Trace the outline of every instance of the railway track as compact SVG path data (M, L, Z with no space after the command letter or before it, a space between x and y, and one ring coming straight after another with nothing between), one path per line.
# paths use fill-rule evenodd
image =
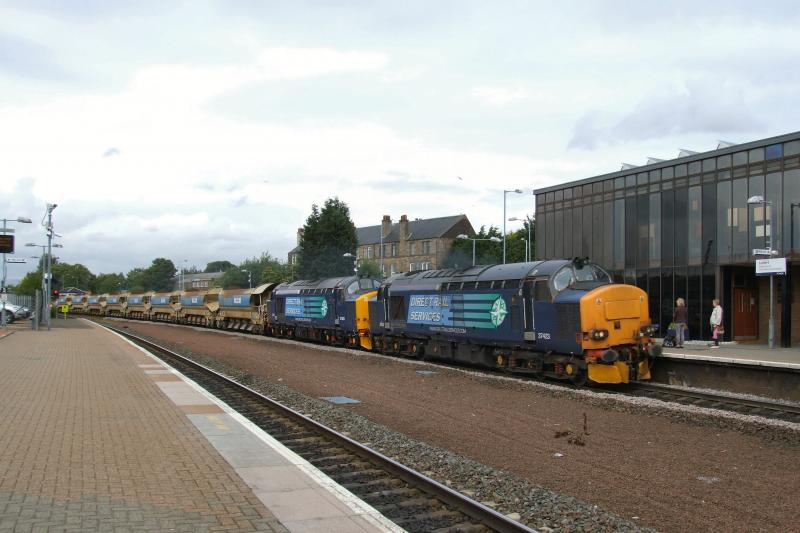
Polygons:
M103 324L107 328L143 347L197 383L341 485L383 514L388 519L407 531L468 532L532 532L533 530L347 437L213 370L177 353L123 330Z
M661 384L636 382L631 384L627 388L627 394L646 397L700 407L704 407L734 412L742 414L753 415L796 423L800 423L800 406L770 400L743 398L722 394L683 389Z
M800 423L800 406L764 399L752 399L722 394L677 388L667 385L654 383L634 382L624 386L618 386L602 389L606 392L612 392L634 396L654 398L663 401L740 413L796 423ZM463 365L454 364L445 362L436 362L436 364L448 367L463 368ZM496 372L472 368L476 372L494 374ZM537 379L514 376L522 380ZM575 388L570 384L562 384L567 388ZM379 354L384 357L396 357L391 355ZM552 385L560 385L557 381ZM509 377L507 373L502 374Z

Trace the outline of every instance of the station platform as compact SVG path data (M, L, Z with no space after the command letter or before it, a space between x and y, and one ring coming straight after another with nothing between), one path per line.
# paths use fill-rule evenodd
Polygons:
M0 338L0 492L0 531L204 531L347 532L398 531L396 526L212 396L128 341L86 321L73 319L53 324L53 330L36 332L20 329Z
M686 341L683 349L664 347L663 356L667 358L719 363L793 369L800 370L800 347L786 348L778 347L771 349L767 345L757 344L721 343L719 348L711 348L707 341Z

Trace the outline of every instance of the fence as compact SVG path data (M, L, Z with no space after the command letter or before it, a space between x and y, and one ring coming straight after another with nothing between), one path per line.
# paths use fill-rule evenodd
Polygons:
M29 295L21 295L10 293L7 301L12 304L26 307L33 310L34 304L34 298Z

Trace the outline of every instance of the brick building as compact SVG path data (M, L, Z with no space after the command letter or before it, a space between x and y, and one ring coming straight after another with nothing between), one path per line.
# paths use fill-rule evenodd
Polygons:
M408 220L407 215L402 215L398 222L393 223L389 215L384 215L380 225L356 228L358 242L357 257L359 263L365 260L372 261L382 266L384 275L415 270L436 269L440 267L457 236L463 234L473 237L476 233L465 214L437 218Z

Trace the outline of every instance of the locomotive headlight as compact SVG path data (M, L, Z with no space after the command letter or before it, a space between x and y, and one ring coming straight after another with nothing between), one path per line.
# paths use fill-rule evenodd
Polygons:
M603 340L608 338L609 333L607 329L593 329L591 332L591 338L594 340Z
M641 326L640 331L642 336L653 336L656 330L656 328L652 325L643 325L645 326Z

